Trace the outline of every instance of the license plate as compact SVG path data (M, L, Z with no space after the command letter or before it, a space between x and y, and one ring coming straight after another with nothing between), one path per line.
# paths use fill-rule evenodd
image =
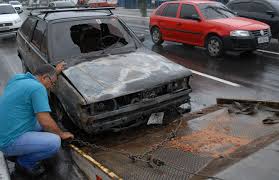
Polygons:
M0 31L5 31L9 30L9 27L0 27Z
M258 40L258 44L266 43L269 42L269 37L265 37L267 36L263 37L259 37Z
M164 112L158 112L160 113L155 113L151 114L151 115L147 123L147 125L156 124L163 124L163 122Z

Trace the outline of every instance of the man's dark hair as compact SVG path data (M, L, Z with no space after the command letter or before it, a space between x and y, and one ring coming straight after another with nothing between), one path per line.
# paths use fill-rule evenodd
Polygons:
M56 75L56 71L54 67L48 64L44 64L44 65L39 66L36 70L34 74L36 76L42 76L46 74L50 76L52 76Z

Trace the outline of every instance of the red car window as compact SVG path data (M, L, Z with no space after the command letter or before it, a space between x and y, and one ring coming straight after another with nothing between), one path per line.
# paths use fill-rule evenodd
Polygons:
M170 3L172 4L168 4L167 6L163 11L162 16L171 17L176 17L177 13L177 12L179 5L178 3Z
M192 5L187 4L183 4L181 10L180 14L180 18L187 19L192 19L193 16L199 17L199 15L194 6Z

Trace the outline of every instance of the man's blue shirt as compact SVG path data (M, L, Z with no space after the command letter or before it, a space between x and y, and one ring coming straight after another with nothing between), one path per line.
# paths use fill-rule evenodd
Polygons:
M26 132L34 130L36 123L36 113L43 112L51 112L49 105L47 91L45 87L36 79L36 77L29 73L26 74L17 74L10 80L5 88L2 96L0 96L0 149L6 147L11 143L18 137Z

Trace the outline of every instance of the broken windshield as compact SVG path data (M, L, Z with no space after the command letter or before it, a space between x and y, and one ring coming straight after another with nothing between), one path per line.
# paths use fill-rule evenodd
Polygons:
M80 61L82 59L88 59L88 57L94 57L104 55L106 55L110 53L117 54L117 52L122 53L126 50L131 52L131 48L135 49L136 47L135 41L134 41L132 36L126 30L118 19L113 17L108 18L96 19L63 22L54 24L53 28L51 28L52 42L51 40L52 48L52 55L54 62L63 59L69 64L76 64L76 62L67 62L68 61L75 61L72 59L76 59L76 61Z

